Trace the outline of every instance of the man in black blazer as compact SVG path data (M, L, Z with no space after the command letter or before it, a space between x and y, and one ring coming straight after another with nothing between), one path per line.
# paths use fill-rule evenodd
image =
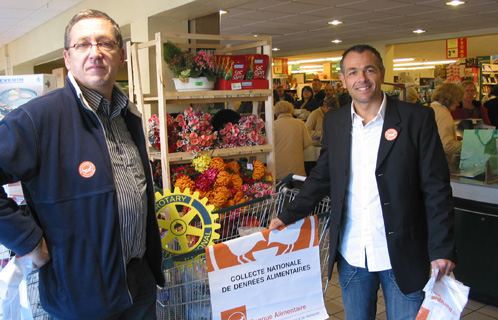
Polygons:
M342 58L340 79L349 92L353 100L352 104L326 113L323 124L322 149L316 166L312 171L295 200L275 219L271 221L270 230L293 222L307 215L324 196L330 196L331 204L329 278L332 273L333 263L337 265L347 319L375 319L378 288L382 285L388 319L414 319L423 300L422 290L430 275L430 268L439 270L438 280L443 274L448 274L454 269L455 245L453 234L454 213L448 168L432 109L390 99L381 90L385 72L381 56L373 47L366 45L357 45L345 51Z

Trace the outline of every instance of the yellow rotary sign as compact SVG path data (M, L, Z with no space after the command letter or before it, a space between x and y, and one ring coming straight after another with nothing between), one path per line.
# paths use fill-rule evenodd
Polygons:
M213 241L221 237L216 231L221 225L215 222L219 215L211 213L215 206L207 205L208 198L199 199L199 193L195 192L192 196L188 188L182 192L177 187L172 194L168 188L164 194L156 193L156 213L162 217L158 221L159 226L162 230L161 235L163 248L166 252L166 256L175 256L193 251L198 249L202 249L214 243Z

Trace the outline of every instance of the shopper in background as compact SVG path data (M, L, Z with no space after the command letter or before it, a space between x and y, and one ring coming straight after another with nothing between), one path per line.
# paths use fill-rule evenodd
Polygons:
M336 109L340 107L337 97L332 96L330 97L326 97L323 102L322 106L311 113L306 122L306 127L312 138L313 142L318 142L322 139L323 121L324 115L329 111Z
M316 100L315 100L312 88L309 86L304 86L302 89L301 96L301 100L298 100L295 104L295 108L301 110L301 112L299 116L300 119L305 120L306 120L310 113L318 108L319 106Z
M280 180L291 173L303 176L306 175L304 167L304 149L311 144L311 138L303 121L293 117L294 108L292 104L286 101L279 101L275 106L275 111L277 119L274 123L274 141L275 153L276 175L277 180Z
M313 93L314 97L317 102L318 106L321 106L324 98L325 98L326 94L324 90L322 88L322 84L320 80L315 78L314 80L313 78L312 85Z
M405 88L406 92L406 99L405 101L404 97L403 93L400 94L399 99L400 101L404 101L411 103L417 103L418 101L418 95L417 90L413 87L407 87Z
M498 127L498 86L494 86L491 90L488 95L488 100L484 103L484 107L487 109L488 115L490 122L491 125L496 127L497 129Z
M274 105L279 101L287 101L293 104L295 103L295 101L293 97L287 93L285 91L283 87L284 86L278 85L274 91Z
M304 150L304 156L306 176L308 176L315 165L318 157L321 145L321 141L323 129L323 120L324 116L328 111L336 109L340 107L337 97L333 96L329 96L324 99L322 106L312 112L306 121L306 127L312 139L311 145Z
M453 167L458 160L462 145L462 141L457 139L455 122L450 114L457 108L465 93L464 89L459 85L452 83L443 83L437 87L432 96L432 100L431 107L434 111L439 135L441 140L448 164Z
M485 124L489 125L490 123L487 112L486 108L482 108L480 101L474 100L476 96L477 91L475 83L471 81L463 81L461 85L465 92L464 96L462 100L456 108L451 114L454 120L467 119L482 119Z
M21 180L29 211L35 219L21 215L19 207L0 189L0 242L19 255L27 255L40 271L40 299L43 307L54 319L155 319L156 285L165 285L161 267L161 246L156 217L151 171L140 113L115 83L116 74L124 63L125 55L119 26L105 13L94 10L84 10L74 16L66 27L63 56L68 73L65 86L33 100L10 112L0 123L0 185Z
M327 84L324 89L325 95L324 99L326 98L333 97L335 95L335 91L333 86L331 84ZM324 104L322 103L320 106L321 106Z
M388 319L415 319L424 297L422 290L428 279L431 267L440 271L438 278L448 274L454 268L455 248L453 233L453 221L454 213L448 169L432 109L390 99L381 90L385 72L380 54L372 46L358 45L349 49L343 54L340 78L352 97L352 104L326 113L323 122L322 148L317 164L296 197L279 216L270 223L271 230L305 217L323 197L328 195L331 200L329 278L336 260L346 315L346 319L375 319L378 289L382 285Z

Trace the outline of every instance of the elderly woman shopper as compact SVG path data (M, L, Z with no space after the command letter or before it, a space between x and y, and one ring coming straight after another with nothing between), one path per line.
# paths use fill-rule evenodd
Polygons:
M316 165L316 161L319 155L321 144L320 146L320 142L322 137L323 121L324 116L328 111L340 108L339 102L337 97L333 96L326 96L322 103L322 106L312 112L309 116L306 121L306 127L312 139L312 143L309 147L304 150L305 169L307 177L310 173L312 168Z
M490 125L490 121L488 117L487 109L480 104L482 103L478 100L475 100L477 89L475 83L471 81L463 81L461 85L464 91L464 95L461 102L459 104L451 113L454 120L465 119L482 119L485 125Z
M311 144L311 138L303 121L293 117L294 106L290 103L286 101L279 101L275 106L275 111L277 118L274 124L274 139L275 153L276 175L276 179L280 180L290 173L305 176L304 159L304 149Z
M462 147L462 141L458 140L456 134L456 127L453 119L450 113L455 110L459 104L465 93L464 89L456 84L452 83L444 83L438 86L432 96L432 101L431 106L434 110L438 128L438 132L441 139L447 160L449 164L456 162Z

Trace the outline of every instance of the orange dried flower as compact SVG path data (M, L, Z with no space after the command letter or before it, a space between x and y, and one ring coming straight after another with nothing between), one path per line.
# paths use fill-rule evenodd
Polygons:
M243 183L243 179L238 175L234 174L231 177L230 184L234 189L239 190L241 189Z
M220 171L217 176L214 185L215 188L218 187L224 186L225 187L229 185L231 181L231 177L232 175L227 171Z
M210 197L210 203L214 205L217 208L222 208L231 196L231 192L230 191L227 187L222 186L220 187L215 189L212 193Z
M240 171L240 166L238 162L236 161L232 161L227 164L228 169L232 171L234 173L238 174Z
M185 175L182 176L176 180L174 186L180 188L180 192L184 192L185 189L189 188L191 192L193 192L195 188L195 183L189 176Z
M241 192L240 190L236 192L233 198L233 199L235 203L239 203L239 201L243 199L243 195L244 195L242 191Z
M215 157L213 158L212 158L210 163L209 166L211 168L217 169L220 171L225 171L225 170L227 166L224 161L223 158L219 157Z
M253 170L252 177L254 180L258 180L262 179L265 175L266 169L263 163L259 161L255 160L257 161L253 161Z

